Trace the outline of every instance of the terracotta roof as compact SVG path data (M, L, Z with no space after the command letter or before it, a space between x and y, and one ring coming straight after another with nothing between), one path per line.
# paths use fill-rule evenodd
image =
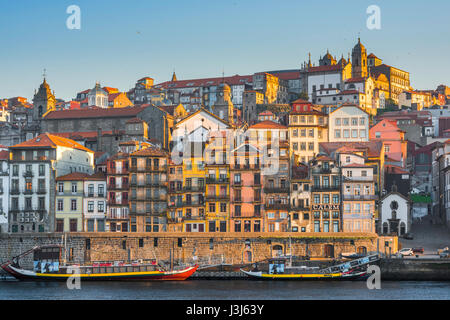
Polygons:
M249 129L287 129L287 127L285 126L269 120L267 120L255 124L249 127Z
M340 148L344 146L352 147L356 149L360 152L364 151L368 151L367 157L379 157L381 153L383 145L383 141L370 141L366 142L323 142L319 143L320 150L321 149L328 154L331 154L335 152Z
M93 153L93 151L85 147L73 140L65 138L56 135L45 133L34 138L13 146L9 148L19 148L17 149L26 148L34 148L47 147L54 148L58 146L71 148Z
M353 164L343 165L342 167L358 168L362 168L369 167L371 166L364 164L351 163Z
M153 156L164 157L168 156L168 153L158 148L150 147L146 147L148 148L142 149L132 153L131 156Z
M354 90L343 90L345 91L341 91L338 95L354 94L363 94L359 92L360 91Z
M337 65L331 65L321 66L311 67L308 69L308 73L323 72L335 71L339 71L342 70L342 66L339 64L335 64Z
M146 106L145 105L139 106L120 108L103 108L95 107L83 108L79 110L72 110L50 111L44 115L45 120L62 119L85 118L90 118L113 117L126 117L135 116L141 112L145 110Z
M85 180L106 180L106 177L104 173L102 172L99 172L95 173L86 177Z
M363 77L362 77L359 77L355 78L350 78L344 81L347 83L353 83L364 82L368 79Z
M54 135L74 140L89 139L97 138L99 132L95 131L88 131L86 132L68 132L52 133L50 134ZM123 134L126 131L122 130L117 130L114 132L111 130L107 131L101 131L102 136L119 135Z
M85 178L89 176L89 174L85 173L77 172L73 172L56 178L56 181L80 181L85 179Z
M312 103L306 100L302 99L298 99L296 100L292 102L291 101L291 105L296 104L307 104L311 105Z
M155 85L156 88L162 87L167 89L174 88L197 87L212 86L216 86L224 82L230 85L238 85L248 83L250 83L254 80L252 75L239 76L241 75L237 75L229 77L206 78L185 80L169 81L165 82Z
M145 122L141 119L138 118L134 118L129 120L125 123L140 123Z
M269 116L273 116L274 115L271 111L267 110L265 111L264 111L258 114L258 116L267 116L265 115Z
M323 161L333 161L333 159L327 156L323 155L322 155L318 157L314 160Z
M94 180L106 180L106 176L102 172L98 172L91 175L86 173L76 172L74 172L69 174L57 177L55 181L80 181L89 180L87 181Z
M113 99L117 99L116 98L123 93L119 92L116 92L118 93L112 93L108 95L108 102L111 102L115 100Z
M408 174L411 173L407 171L403 168L398 166L392 165L385 165L385 173L392 174L390 173L397 174Z
M0 160L8 160L9 158L9 151L3 150L1 151L0 152Z
M369 54L367 58L374 58L378 59L380 58L376 57L372 52L371 54Z
M300 70L282 70L278 71L270 71L267 73L274 75L280 79L286 80L290 80L299 79L300 77Z

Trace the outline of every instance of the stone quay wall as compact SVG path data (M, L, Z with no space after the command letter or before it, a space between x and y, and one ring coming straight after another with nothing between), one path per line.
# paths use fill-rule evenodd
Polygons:
M171 259L176 263L185 264L193 263L204 264L242 264L261 261L276 256L277 254L301 256L309 255L314 258L339 257L340 253L357 251L364 248L368 251L396 252L398 244L396 237L379 237L375 234L369 233L352 234L340 233L330 233L325 235L320 233L229 233L225 234L213 233L69 233L65 234L57 233L47 234L0 234L0 263L8 260L38 245L56 244L64 246L67 250L64 255L69 263L86 263L98 261L131 261L141 259L156 259L165 263L169 263ZM20 260L21 265L28 268L32 267L32 254Z

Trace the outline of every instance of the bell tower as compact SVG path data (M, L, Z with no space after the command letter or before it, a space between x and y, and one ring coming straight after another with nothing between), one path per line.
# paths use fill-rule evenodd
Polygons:
M225 83L221 83L218 87L216 93L216 101L212 108L213 113L217 116L223 120L229 122L231 125L234 121L233 120L234 112L234 108L233 104L231 100L231 90L230 86Z
M358 38L358 42L355 46L352 51L352 78L364 78L368 76L367 53L366 48L361 44L360 39L361 38Z
M43 77L44 75L43 81L40 86L38 90L35 94L33 98L33 121L37 121L41 120L43 115L47 112L55 109L56 100L54 95L51 91L50 87L46 81L45 68Z

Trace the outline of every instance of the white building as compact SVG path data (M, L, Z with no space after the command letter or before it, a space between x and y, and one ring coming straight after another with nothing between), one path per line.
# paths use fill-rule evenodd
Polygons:
M88 105L91 106L96 106L102 108L108 108L108 92L107 92L101 88L100 84L97 82L94 88L90 90L87 96L88 100Z
M8 232L8 222L9 200L10 196L9 187L9 152L4 150L0 151L0 233L4 233Z
M329 113L329 142L365 142L369 140L369 114L362 109L354 105L342 105L342 106Z
M10 185L10 201L8 219L9 231L13 233L44 232L55 232L55 207L56 177L73 172L82 172L92 174L94 169L94 152L72 140L45 133L25 142L10 147L11 156L9 173Z
M106 183L106 176L102 173L96 173L85 178L83 184L84 184L83 211L83 226L85 231L90 232L104 232L105 230L107 192Z
M400 236L404 235L410 232L412 220L411 216L410 203L409 199L397 192L393 191L382 198L380 207L381 231L382 234L390 234L394 233Z

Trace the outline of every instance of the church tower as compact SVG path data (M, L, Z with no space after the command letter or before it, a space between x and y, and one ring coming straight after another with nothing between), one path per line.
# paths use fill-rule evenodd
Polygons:
M235 121L233 121L234 112L234 108L233 104L231 100L231 90L230 86L225 83L221 83L218 87L216 93L216 101L212 107L212 110L215 115L231 124Z
M56 100L54 94L52 94L50 87L46 81L45 75L43 81L38 90L35 94L33 98L33 121L37 121L41 120L43 115L47 112L55 109Z
M361 43L359 38L358 37L358 42L355 46L352 51L352 78L364 78L368 76L367 53L366 49L365 48Z

